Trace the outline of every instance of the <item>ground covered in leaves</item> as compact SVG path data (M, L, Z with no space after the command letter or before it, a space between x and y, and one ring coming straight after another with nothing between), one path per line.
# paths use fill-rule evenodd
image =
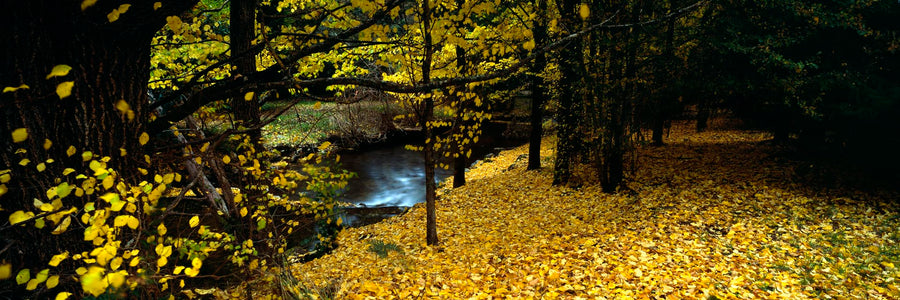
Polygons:
M344 230L338 237L339 249L309 263L293 265L293 275L300 281L292 287L296 293L345 299L424 298L521 298L532 299L581 298L627 299L631 298L774 299L831 298L900 299L900 217L896 193L876 190L861 191L843 186L840 179L812 184L814 173L778 155L767 134L741 131L719 130L696 134L676 125L665 147L641 147L635 159L639 168L628 181L632 191L609 196L589 181L579 187L553 187L547 161L543 171L526 171L519 155L527 153L526 146L509 151L470 170L467 186L451 191L444 189L437 204L439 247L425 247L425 205L417 205L406 214L369 226ZM541 154L552 157L549 146Z

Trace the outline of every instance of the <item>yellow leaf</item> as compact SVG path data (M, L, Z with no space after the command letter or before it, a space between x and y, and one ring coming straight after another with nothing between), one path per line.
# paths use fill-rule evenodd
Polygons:
M17 284L23 284L30 280L30 270L28 269L21 269L16 276L16 280Z
M121 14L125 13L129 8L131 4L122 4L116 9L115 9L108 14L107 17L110 23L114 22L118 20Z
M167 232L167 229L164 224L165 223L160 223L157 228L159 237L160 236L164 236Z
M54 255L48 264L55 267L59 265L59 263L68 258L69 256L69 252L67 251L65 252L60 254Z
M889 262L881 262L881 265L885 267L885 268L892 269L896 266L893 263Z
M241 217L245 217L247 215L248 211L246 207L243 207L240 211L240 213Z
M42 172L46 169L46 165L44 163L40 163L36 165L36 169L40 172Z
M67 292L61 292L56 295L55 300L65 300L69 298L72 294L73 293ZM93 0L95 1L97 0Z
M590 15L590 9L588 5L583 3L582 3L579 8L579 14L580 16L583 20L588 18Z
M84 162L90 161L93 157L93 153L90 151L86 151L81 154L83 155L81 155Z
M19 128L12 131L12 138L14 143L18 143L24 141L28 138L28 130L25 128Z
M67 75L72 68L70 66L66 65L56 65L46 77L45 79L49 79L54 77L63 76Z
M146 144L149 140L149 135L145 132L144 132L140 135L139 140L139 142L142 146Z
M68 82L59 83L61 84L57 85L56 92L59 98L63 99L70 96L71 95L71 91L74 85L74 81L66 81Z
M47 150L52 146L52 141L48 139L45 139L43 146L44 149Z
M89 7L94 5L97 1L98 0L83 0L81 4L81 10L83 11Z
M534 40L528 40L523 44L523 48L526 50L530 50L529 51L535 48L535 44Z
M131 109L130 104L129 104L123 99L116 102L115 107L121 114L127 114L127 112L132 110Z
M226 164L230 163L231 160L229 156L227 155L225 155L222 159L222 161Z
M1 196L8 192L8 189L5 184L0 184L0 196Z
M58 226L51 233L56 235L62 233L66 231L71 222L71 216L66 216Z
M24 166L28 165L31 162L30 159L25 158L25 159L20 160L19 165Z
M253 99L254 95L254 92L249 92L244 95L244 99L245 101L249 101Z
M57 286L59 281L59 275L54 275L50 277L49 277L46 282L46 285L48 289L51 289Z
M328 148L331 144L331 143L327 141L323 143L317 148L320 150L324 150Z
M193 216L189 221L189 226L192 228L198 226L200 221L198 216Z
M67 150L66 152L67 156L71 157L73 155L77 152L77 150L74 146L70 146Z
M129 264L130 267L134 267L138 265L140 261L139 257L133 257Z
M30 87L24 84L19 85L21 86L15 87L4 87L2 93L13 92L14 92L20 89L29 89Z
M162 5L162 3L160 2L155 2L153 5L153 9L155 10L159 9Z
M34 213L30 212L18 211L16 211L9 216L9 219L10 225L14 225L28 220L34 217Z
M5 263L1 264L0 265L0 280L5 280L11 277L11 265L12 264L3 262Z

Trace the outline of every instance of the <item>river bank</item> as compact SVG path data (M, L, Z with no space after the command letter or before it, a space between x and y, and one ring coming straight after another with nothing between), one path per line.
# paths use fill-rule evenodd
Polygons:
M285 287L296 294L347 299L366 298L541 298L545 299L587 297L630 298L702 298L706 299L835 297L840 298L897 298L900 288L894 279L900 276L900 223L895 192L863 191L815 186L797 177L794 163L774 157L768 134L733 130L718 130L697 134L680 125L673 127L669 146L641 148L637 152L638 169L628 185L636 194L604 194L590 181L577 188L551 186L550 160L538 171L526 171L516 163L527 151L526 146L506 151L489 161L471 167L467 186L456 189L441 188L437 211L440 247L424 246L424 205L415 205L406 213L372 225L343 230L338 236L338 249L314 261L292 266L293 283ZM545 141L541 156L552 157L551 143Z

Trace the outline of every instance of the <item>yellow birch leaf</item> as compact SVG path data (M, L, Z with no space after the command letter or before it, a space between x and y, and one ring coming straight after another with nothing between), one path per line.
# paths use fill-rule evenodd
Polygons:
M247 215L248 211L246 207L243 207L240 211L240 213L241 217L245 217Z
M5 263L1 264L0 265L0 280L5 280L11 277L11 265L12 264L3 262Z
M19 128L12 131L12 138L14 143L18 143L24 141L28 138L28 130L25 128Z
M98 0L83 0L81 4L81 10L83 11L89 7L93 6L97 1Z
M45 139L43 146L44 149L47 150L52 146L52 141L48 139Z
M25 158L25 159L20 160L19 165L24 166L28 165L31 162L30 159Z
M155 2L153 5L153 9L155 10L159 9L162 5L162 3L160 2Z
M30 212L18 211L16 211L9 216L9 219L10 225L14 225L28 220L34 217L34 213Z
M69 257L69 253L67 250L66 252L59 254L53 256L48 264L55 267L59 265L59 263L68 258Z
M67 75L72 68L70 66L66 65L56 65L46 77L45 79L49 79L55 77L63 76Z
M222 161L226 164L230 163L231 160L229 156L228 155L224 155L226 156L223 156Z
M144 132L140 135L139 140L139 142L142 146L146 144L149 140L149 135L145 132Z
M167 229L164 224L165 223L160 223L157 228L159 237L160 236L164 236L167 232Z
M21 86L15 87L4 87L2 93L13 92L14 92L20 89L27 89L31 88L27 85L23 84L19 85Z
M253 99L254 95L254 92L249 92L244 95L244 99L245 101L249 101Z
M20 285L25 283L30 280L30 270L28 269L21 269L16 276L16 283Z
M189 226L192 228L198 226L200 221L198 216L193 216L189 221Z
M43 172L46 168L46 167L45 163L41 162L43 163L40 163L36 165L36 169L40 172Z
M51 234L57 235L62 233L66 231L71 222L71 216L66 216L53 232L52 230Z
M73 155L77 152L77 150L74 146L70 146L67 150L66 152L67 156L71 157Z
M74 81L66 81L68 82L59 83L61 84L57 85L56 92L59 98L63 99L70 96L71 95L71 91L74 85Z
M49 277L46 282L46 285L48 289L51 289L57 286L59 281L59 275L54 275L50 277Z
M588 5L584 3L582 3L579 8L579 14L580 16L583 20L588 18L590 15L590 9Z

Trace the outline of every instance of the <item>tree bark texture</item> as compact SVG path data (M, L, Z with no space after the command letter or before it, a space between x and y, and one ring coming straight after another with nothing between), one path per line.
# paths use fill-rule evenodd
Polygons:
M107 15L126 1L101 1L82 10L80 1L3 1L0 5L0 37L5 40L0 44L0 88L28 86L15 91L0 93L0 160L0 170L9 169L12 175L10 181L5 184L9 191L1 197L0 219L7 220L10 213L23 209L32 210L32 199L46 199L45 192L60 181L77 182L74 176L88 169L81 154L90 150L94 158L111 157L106 165L127 181L136 181L140 175L138 168L145 167L143 146L138 142L149 116L147 91L150 63L150 44L153 36L165 23L166 16L179 14L193 6L197 1L162 0L163 7L153 10L153 2L132 3L127 12L112 22ZM47 240L51 228L36 229L32 226L14 226L3 230L0 245L0 261L17 262L13 268L47 261L54 251L61 249L80 251L82 233L71 230ZM67 65L72 68L66 75L47 78L56 65ZM11 138L12 131L25 127L29 136L17 144ZM89 199L72 196L66 199L66 206L81 207ZM64 168L72 168L78 171L66 176L61 175ZM70 84L71 92L68 96L57 94ZM42 172L36 170L36 164L44 162L47 168ZM70 146L77 150L75 155L66 154ZM22 159L30 159L30 164L20 165ZM26 149L24 153L15 153L17 149Z

